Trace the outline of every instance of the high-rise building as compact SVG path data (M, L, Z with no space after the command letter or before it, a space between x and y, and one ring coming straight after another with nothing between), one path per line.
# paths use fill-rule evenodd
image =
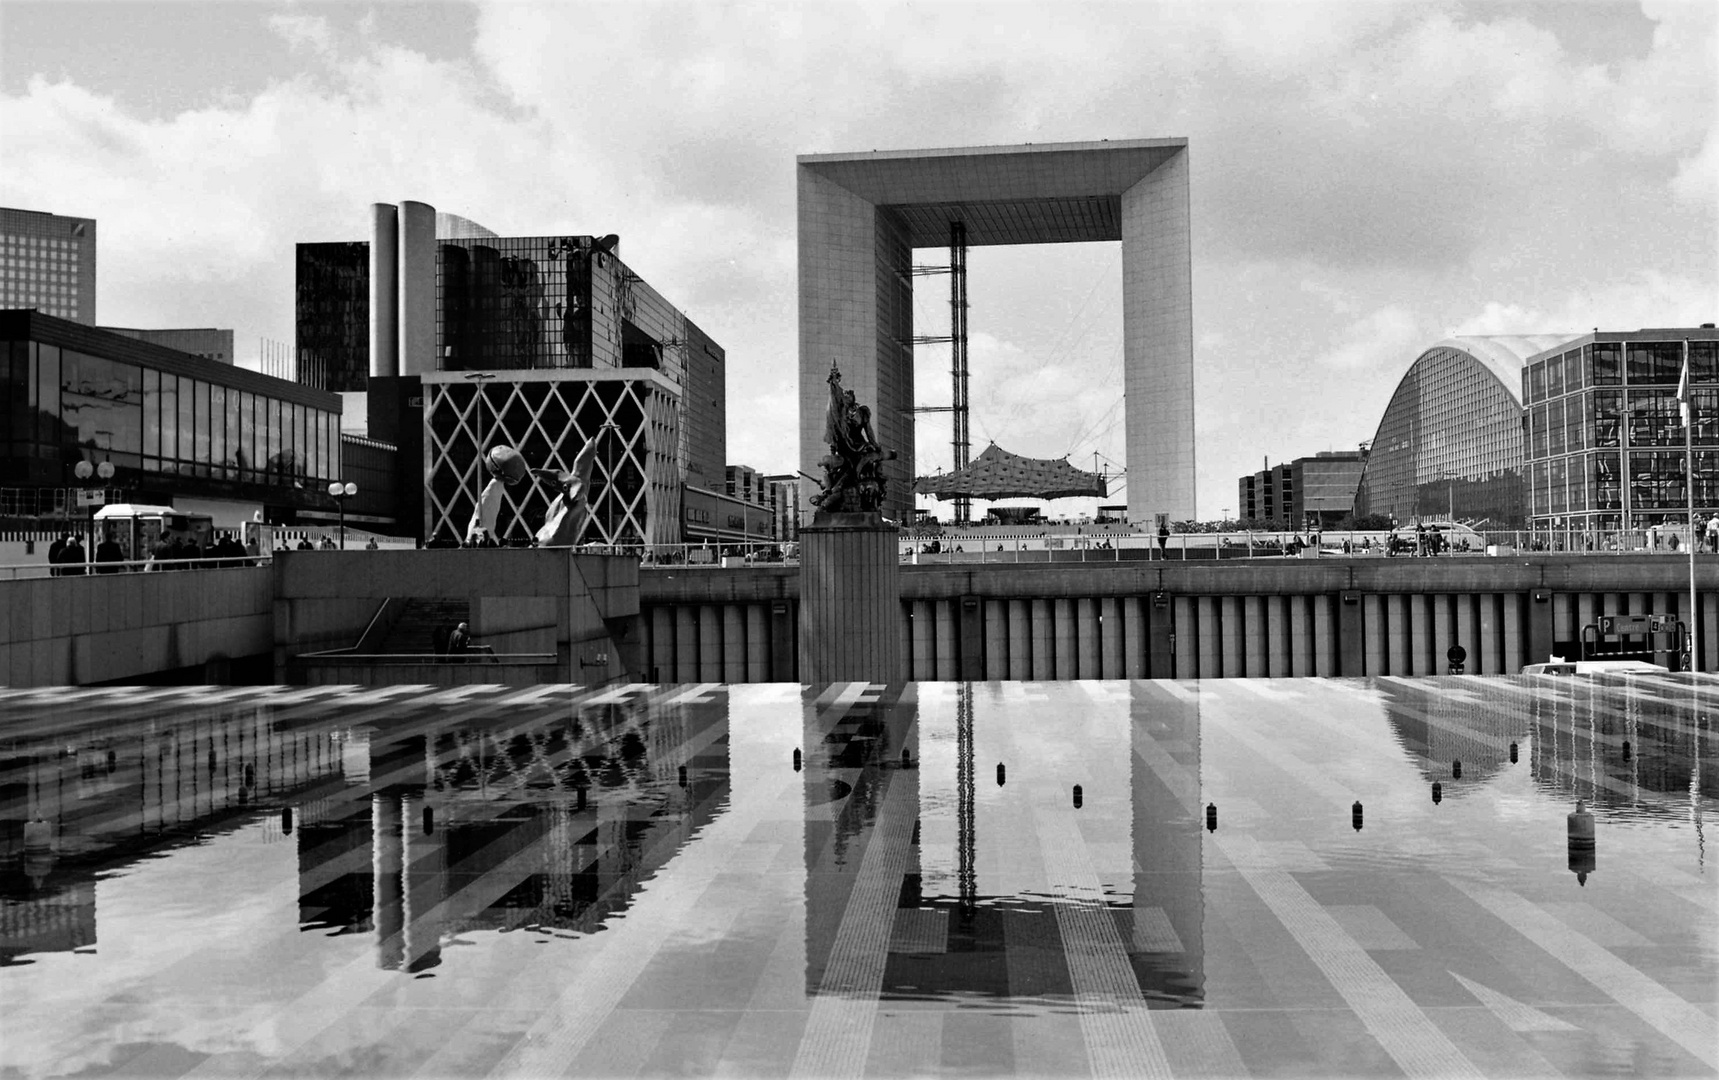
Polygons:
M725 355L721 347L619 259L617 236L500 237L483 227L418 202L373 205L370 240L297 245L297 375L305 384L343 393L370 391L368 435L400 447L423 446L425 538L462 534L476 489L471 480L479 454L509 438L534 466L564 467L606 419L621 425L613 462L602 456L594 483L593 538L611 542L678 543L682 487L721 493L725 486ZM533 519L531 497L503 511L516 531Z
M96 220L63 216L45 212L0 207L0 298L0 309L35 309L47 315L93 326L96 321Z
M1689 365L1695 512L1706 518L1719 510L1719 332L1710 323L1702 327L1585 334L1529 356L1521 374L1525 440L1526 497L1530 527L1547 545L1585 545L1592 538L1686 523L1689 507L1686 437L1676 396L1686 357Z

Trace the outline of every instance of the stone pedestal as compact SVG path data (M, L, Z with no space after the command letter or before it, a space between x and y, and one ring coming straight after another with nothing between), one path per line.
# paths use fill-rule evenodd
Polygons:
M875 512L816 514L812 524L800 530L800 616L799 639L800 681L807 683L842 681L892 682L901 678L898 530Z

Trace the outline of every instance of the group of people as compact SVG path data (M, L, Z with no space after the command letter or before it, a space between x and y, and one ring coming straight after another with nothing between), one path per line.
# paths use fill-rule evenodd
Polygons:
M80 538L74 534L63 534L50 545L48 557L51 576L71 576L85 574L88 554Z
M223 531L206 545L200 545L188 537L180 536L165 538L152 549L146 570L164 569L221 568L241 566L258 553L254 540L250 545L242 544L230 531ZM192 560L220 560L216 562L192 562Z

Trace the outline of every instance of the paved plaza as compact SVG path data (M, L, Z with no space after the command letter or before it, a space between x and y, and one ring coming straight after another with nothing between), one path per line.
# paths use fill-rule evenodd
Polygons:
M44 689L0 692L0 1069L4 1077L503 1076L1715 1076L1719 1065L1719 895L1703 829L1715 806L1719 677L1681 674L1630 678L1477 677L1098 682L569 687ZM1568 843L1578 799L1592 814L1593 847Z

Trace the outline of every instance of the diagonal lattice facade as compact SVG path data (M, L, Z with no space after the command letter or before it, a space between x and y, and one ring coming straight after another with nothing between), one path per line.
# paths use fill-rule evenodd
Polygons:
M568 469L579 449L609 421L617 426L600 441L592 477L591 517L581 541L631 545L674 543L680 541L680 477L677 466L679 396L670 380L649 369L569 371L505 371L480 381L455 371L424 376L425 535L434 539L463 538L479 493L489 478L481 463L482 452L498 444L516 448L532 468ZM553 491L533 482L506 489L495 533L506 542L527 540L545 520Z

